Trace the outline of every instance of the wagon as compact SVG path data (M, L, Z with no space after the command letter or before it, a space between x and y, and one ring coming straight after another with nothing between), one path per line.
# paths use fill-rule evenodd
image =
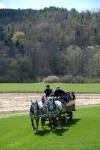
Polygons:
M45 121L48 121L49 119L51 126L51 128L57 126L56 123L56 122L60 122L61 126L63 121L63 124L65 121L65 123L69 120L71 121L73 118L73 111L77 110L75 108L75 96L73 97L69 97L71 98L67 99L64 97L55 97L51 96L53 97L43 97L41 101L37 102L39 101L34 102L34 101L32 102L30 110L32 125L34 128L34 119L36 120L37 128L38 130L38 123L40 118L41 120L41 126L44 126L45 125Z
M70 100L66 103L62 104L62 116L66 116L66 119L69 119L71 122L73 119L73 111L76 111L75 104L75 98L74 100Z

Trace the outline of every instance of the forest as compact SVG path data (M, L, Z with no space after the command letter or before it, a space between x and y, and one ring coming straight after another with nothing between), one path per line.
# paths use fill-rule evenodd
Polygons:
M92 12L88 10L84 12L79 12L73 8L74 9L68 10L63 8L49 7L50 8L39 9L41 10L23 9L0 9L0 83L11 82L21 83L24 82L39 82L44 81L57 82L100 82L100 11Z

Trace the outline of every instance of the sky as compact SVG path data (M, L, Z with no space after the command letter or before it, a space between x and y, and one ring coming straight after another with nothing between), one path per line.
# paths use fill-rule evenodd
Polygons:
M65 8L69 10L72 8L74 8L79 11L92 10L100 9L100 0L0 0L0 8L8 8L19 9L17 8L24 9L28 8L37 9L43 9L44 7L48 7L53 6L61 8Z

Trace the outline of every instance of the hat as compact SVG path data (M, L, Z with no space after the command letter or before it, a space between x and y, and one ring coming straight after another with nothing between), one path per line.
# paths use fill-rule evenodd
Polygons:
M60 87L58 86L56 86L56 89L60 89Z
M51 86L47 85L46 85L47 88Z

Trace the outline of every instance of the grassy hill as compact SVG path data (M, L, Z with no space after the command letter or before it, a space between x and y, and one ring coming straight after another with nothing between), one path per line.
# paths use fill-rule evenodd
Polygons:
M21 116L15 116L4 118L0 118L0 149L3 150L45 150L56 150L54 149L61 150L66 150L64 149L73 150L100 150L100 132L99 134L100 126L100 106L96 106L98 107L78 108L78 109L74 114L74 119L72 123L62 129L59 128L54 131L51 131L48 126L45 126L45 130L40 128L40 131L38 135L34 134L34 133L31 128L30 119L27 115Z

